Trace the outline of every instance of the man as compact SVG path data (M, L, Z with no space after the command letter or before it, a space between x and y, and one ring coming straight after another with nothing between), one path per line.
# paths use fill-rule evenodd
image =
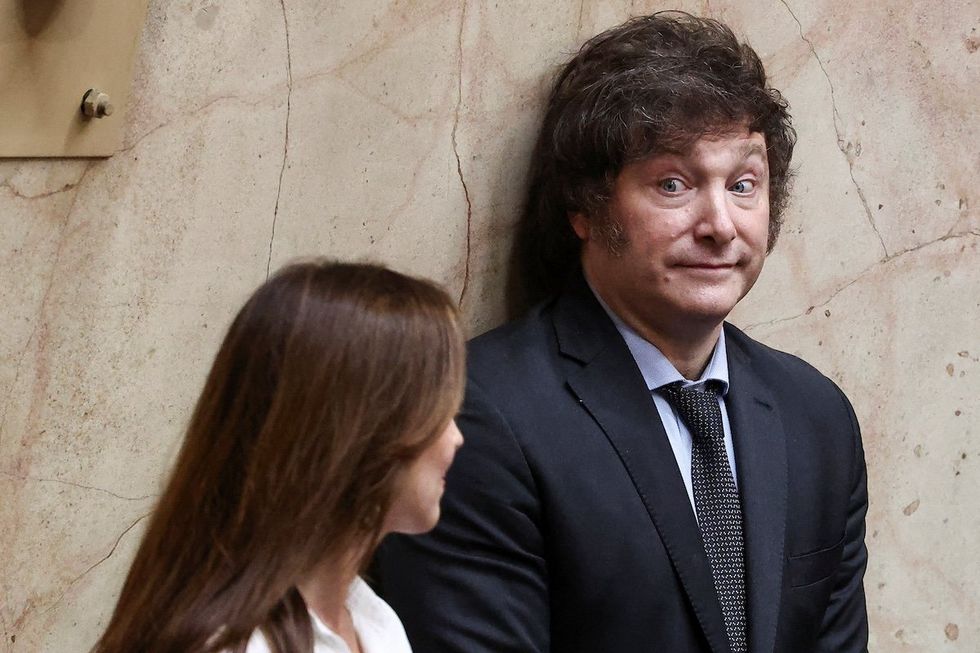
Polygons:
M757 343L723 320L755 282L778 233L787 196L795 135L780 93L768 87L760 59L722 24L684 14L664 13L635 19L594 38L563 68L553 89L534 158L524 237L529 276L557 294L517 321L471 342L467 398L458 423L467 441L448 477L441 523L429 537L388 541L379 558L385 595L403 619L414 648L422 653L585 652L846 652L867 650L867 618L864 598L866 475L859 429L849 402L835 385L801 360Z

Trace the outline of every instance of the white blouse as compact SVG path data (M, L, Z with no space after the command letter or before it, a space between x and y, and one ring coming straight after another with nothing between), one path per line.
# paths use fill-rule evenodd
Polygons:
M411 648L402 624L393 609L374 592L360 577L356 577L350 587L346 603L363 653L411 653ZM350 653L350 649L342 638L336 634L310 610L310 616L313 626L314 653ZM250 637L245 653L271 653L266 639L259 629Z

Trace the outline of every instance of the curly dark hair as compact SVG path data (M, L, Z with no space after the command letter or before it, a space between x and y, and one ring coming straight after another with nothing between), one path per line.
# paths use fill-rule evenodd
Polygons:
M519 280L512 280L530 303L558 291L570 271L579 265L580 244L568 222L568 216L579 211L598 223L599 228L611 226L604 213L616 177L626 164L663 152L684 152L703 136L720 135L744 128L765 136L770 174L770 217L768 249L773 248L779 232L791 182L790 162L796 138L786 102L778 90L767 86L766 73L758 55L720 22L670 10L632 19L590 39L557 75L531 162L529 191L518 233L515 253Z

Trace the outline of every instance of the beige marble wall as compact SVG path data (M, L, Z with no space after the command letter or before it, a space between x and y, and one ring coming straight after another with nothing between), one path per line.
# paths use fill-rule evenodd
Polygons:
M0 347L0 651L80 651L92 644L108 614L219 338L242 298L273 269L294 256L313 253L381 260L443 281L459 298L475 332L500 322L509 230L520 204L526 163L548 74L588 35L662 3L599 1L458 2L153 0L142 39L124 149L106 161L0 161L0 298L4 307ZM978 6L967 0L862 3L708 0L678 6L724 19L754 44L791 102L799 131L797 191L784 234L757 288L734 317L757 338L806 357L847 389L864 426L871 484L869 598L875 651L980 650L978 595L980 437L980 216L978 212Z

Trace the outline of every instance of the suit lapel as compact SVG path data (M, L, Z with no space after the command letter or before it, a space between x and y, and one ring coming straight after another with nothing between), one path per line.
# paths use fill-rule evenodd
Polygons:
M570 358L567 376L568 386L604 432L619 456L658 532L710 646L714 653L729 652L723 618L698 526L658 412L634 360L618 332L583 282L573 291L565 294L556 309L555 326L561 352Z
M787 493L787 457L784 431L777 407L770 391L753 368L752 361L744 348L745 336L726 324L726 343L728 347L730 390L726 398L726 405L733 434L739 488L742 500L746 549L747 590L750 652L773 651L781 596Z

